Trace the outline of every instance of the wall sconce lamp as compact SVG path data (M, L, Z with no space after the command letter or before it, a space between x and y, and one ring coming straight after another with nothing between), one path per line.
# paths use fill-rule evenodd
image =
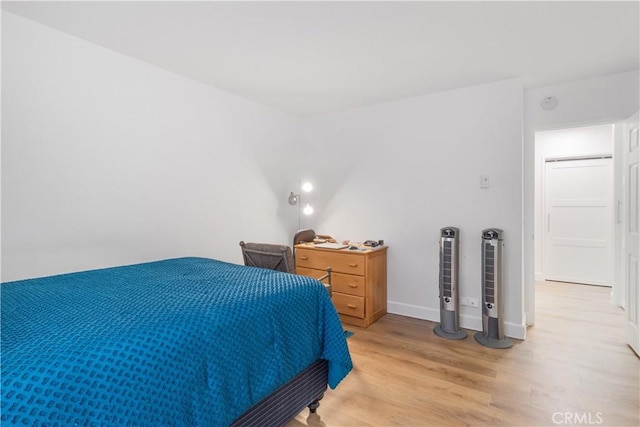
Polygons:
M302 204L301 195L299 194L294 194L294 192L291 192L288 198L288 203L293 206L297 205L298 203ZM305 215L309 215L313 214L314 210L310 203L306 202L302 211ZM313 186L310 182L306 182L301 185L301 190L304 192L310 192L313 190ZM299 229L301 225L300 212L300 208L298 212L299 220Z

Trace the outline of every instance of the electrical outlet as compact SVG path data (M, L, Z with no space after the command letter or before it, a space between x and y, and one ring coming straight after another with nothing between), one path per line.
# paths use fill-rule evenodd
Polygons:
M479 299L477 298L464 297L460 297L460 304L464 306L477 307L479 307Z

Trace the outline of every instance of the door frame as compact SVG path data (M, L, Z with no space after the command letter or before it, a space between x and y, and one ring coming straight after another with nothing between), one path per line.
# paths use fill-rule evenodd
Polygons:
M624 175L623 194L624 219L623 246L622 252L623 258L623 283L626 303L624 328L626 344L640 357L640 314L640 291L638 281L638 253L640 249L638 241L638 197L640 197L640 191L637 180L638 157L640 149L638 145L639 139L640 112L637 112L622 123L623 145L623 170ZM630 157L635 157L636 178L635 201L635 221L630 221L631 205L630 191L632 187L629 177ZM631 266L629 260L630 250L633 246L635 254L635 283L630 280ZM635 154L630 155L631 141L635 142ZM630 232L629 228L632 223L636 223L634 232Z
M535 317L536 307L535 303L536 271L535 267L536 257L534 238L535 238L537 204L536 201L536 189L537 183L535 170L537 166L536 159L536 135L541 132L567 130L565 129L605 125L614 125L614 145L613 149L614 169L614 204L616 204L621 190L618 184L618 179L622 172L622 165L616 160L619 154L617 144L619 144L620 126L626 118L612 117L597 120L557 123L546 125L532 126L525 129L524 143L525 143L523 160L525 176L523 180L523 203L524 207L523 230L524 249L523 272L523 305L524 309L523 318L526 326L531 326L535 324ZM620 292L621 283L617 279L617 273L614 277L614 289L618 287L616 297ZM614 241L616 248L620 243L620 237L616 231ZM619 261L614 257L614 263ZM616 230L620 227L616 226Z

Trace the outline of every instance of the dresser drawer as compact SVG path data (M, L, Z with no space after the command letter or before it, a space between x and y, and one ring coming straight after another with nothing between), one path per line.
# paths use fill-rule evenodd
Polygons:
M297 266L296 269L296 274L318 279L323 276L327 274L326 268L325 270L311 269ZM332 272L332 283L335 276L334 272L333 274ZM324 279L323 282L328 283L328 279Z
M364 275L365 269L365 258L361 255L346 253L343 251L324 251L299 248L296 251L296 266L324 270L330 266L334 272L360 275Z
M340 273L332 273L332 288L334 292L364 297L365 295L365 277Z
M327 267L332 267L332 301L339 314L343 324L353 325L366 328L386 314L387 308L387 246L364 250L334 250L316 247L311 244L299 244L295 246L296 270L298 274L317 278L325 274Z
M364 298L358 296L348 295L334 292L332 295L332 300L335 307L338 313L360 318L364 318L365 309L364 302Z
M365 280L364 276L358 276L332 272L331 279L332 291L357 296L365 296ZM320 277L327 274L326 270L320 270L307 268L298 266L296 269L296 274L318 279ZM322 282L329 283L326 279Z

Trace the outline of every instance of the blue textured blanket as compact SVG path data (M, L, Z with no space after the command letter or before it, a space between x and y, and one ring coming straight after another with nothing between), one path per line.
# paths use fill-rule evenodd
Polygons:
M2 394L1 417L3 424L88 425L204 425L228 425L245 411L320 357L329 360L329 385L334 388L352 368L342 326L322 283L310 278L198 258L177 259L6 283L1 285Z

